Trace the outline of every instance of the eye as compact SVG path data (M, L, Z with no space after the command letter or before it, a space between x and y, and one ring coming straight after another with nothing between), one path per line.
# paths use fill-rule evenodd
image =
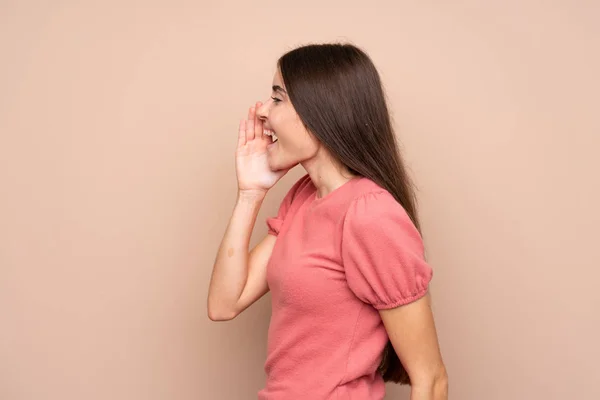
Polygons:
M271 99L273 99L275 103L277 103L281 101L282 100L274 97L271 97Z

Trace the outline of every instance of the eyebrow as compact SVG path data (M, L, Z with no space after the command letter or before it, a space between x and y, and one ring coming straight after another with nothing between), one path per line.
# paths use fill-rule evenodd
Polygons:
M283 88L278 85L273 85L272 88L272 90L276 92L280 92L284 94L288 94L287 93Z

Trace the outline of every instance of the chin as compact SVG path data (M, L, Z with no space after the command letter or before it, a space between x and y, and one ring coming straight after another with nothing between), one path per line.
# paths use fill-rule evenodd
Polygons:
M277 171L282 168L275 162L274 161L272 157L269 157L268 164L269 164L269 168L273 171Z
M299 162L291 163L275 163L273 159L269 159L269 166L272 171L278 171L283 170L290 169L299 164Z

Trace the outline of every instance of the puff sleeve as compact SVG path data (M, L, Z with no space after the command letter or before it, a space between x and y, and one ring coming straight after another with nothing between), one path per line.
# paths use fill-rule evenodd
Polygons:
M341 247L343 264L348 285L357 297L377 309L392 308L415 301L426 294L433 272L431 268L424 259L424 248L421 236L404 209L388 191L376 191L367 193L353 200L349 207L344 220Z
M306 174L297 181L289 190L284 197L280 204L278 212L276 216L267 218L266 222L268 229L268 234L277 236L288 213L297 194L306 184L310 178L308 174Z

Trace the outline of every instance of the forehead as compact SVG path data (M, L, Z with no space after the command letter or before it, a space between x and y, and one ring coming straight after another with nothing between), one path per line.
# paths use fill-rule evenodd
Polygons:
M283 87L284 87L283 81L282 77L278 68L277 68L273 77L273 85L277 85Z

